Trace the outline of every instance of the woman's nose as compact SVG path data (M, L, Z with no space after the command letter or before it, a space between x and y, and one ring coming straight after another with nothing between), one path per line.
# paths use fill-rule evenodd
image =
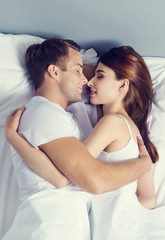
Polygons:
M93 78L89 80L87 84L89 87L93 86Z

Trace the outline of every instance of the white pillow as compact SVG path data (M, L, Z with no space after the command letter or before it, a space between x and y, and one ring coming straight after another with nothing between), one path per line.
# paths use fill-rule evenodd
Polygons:
M1 118L0 125L4 125L6 118L11 111L24 104L34 95L34 89L30 84L27 79L27 74L25 66L25 53L27 48L34 43L41 43L44 39L35 36L25 35L0 34L0 92L0 120Z
M165 144L165 129L164 125L165 119L165 72L165 58L151 57L144 57L144 59L149 69L151 76L153 84L153 95L154 93L152 107L150 115L148 119L148 126L150 134L150 137L153 142L156 146L158 148L164 148Z
M165 112L165 94L164 96L165 90L165 58L151 57L144 57L144 59L149 69L151 76L153 84L154 96L154 102L159 109L164 112Z

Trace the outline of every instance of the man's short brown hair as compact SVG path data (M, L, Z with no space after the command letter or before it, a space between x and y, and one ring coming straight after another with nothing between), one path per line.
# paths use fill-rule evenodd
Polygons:
M40 87L42 84L44 80L44 74L47 70L48 66L52 64L59 66L64 72L66 69L66 63L68 56L68 48L70 47L78 51L80 50L80 46L72 40L66 39L62 39L52 38L46 40L40 44L36 44L32 45L27 49L25 57L27 69L30 76L30 79L34 85L36 89Z

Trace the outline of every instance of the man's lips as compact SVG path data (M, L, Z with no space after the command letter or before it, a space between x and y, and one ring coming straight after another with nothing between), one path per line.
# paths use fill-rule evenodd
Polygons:
M83 91L83 87L82 86L78 86L78 89L82 92Z

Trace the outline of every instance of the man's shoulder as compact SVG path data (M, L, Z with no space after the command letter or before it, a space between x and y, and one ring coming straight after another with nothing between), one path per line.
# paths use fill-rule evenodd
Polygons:
M40 121L48 121L49 118L54 118L58 119L58 117L67 120L68 116L67 112L59 105L56 103L50 101L42 97L41 97L38 96L34 97L25 105L26 109L24 113L23 114L22 119L27 118L32 119L33 121L40 118Z
M54 111L61 112L65 113L65 111L59 104L52 102L45 98L40 96L36 96L34 97L25 105L26 109L30 109L32 111L34 108L35 112L38 111L46 110L50 111L52 109L53 113Z
M66 124L68 121L68 117L66 111L60 106L59 105L49 101L46 99L42 97L36 96L37 97L33 97L26 105L26 109L23 114L21 119L21 123L20 125L28 128L30 126L37 129L37 128L46 127L48 128L56 124L57 123Z
M58 138L63 137L73 136L73 131L75 126L73 121L71 117L67 114L65 110L57 104L56 104L41 98L38 97L31 99L31 101L26 105L26 109L23 114L20 122L19 133L23 136L35 147L47 142Z

